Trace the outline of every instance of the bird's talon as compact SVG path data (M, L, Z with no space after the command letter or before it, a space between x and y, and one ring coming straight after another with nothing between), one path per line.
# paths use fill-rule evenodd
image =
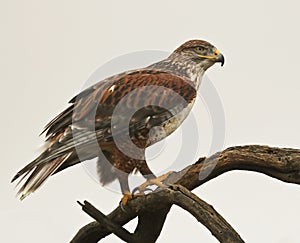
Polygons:
M146 188L145 187L144 192L148 191L153 192L154 190L150 188Z
M123 195L122 199L121 200L121 205L124 206L128 203L128 201L132 199L133 197L132 193L128 192L124 192Z
M140 191L139 187L135 187L132 191L132 194L135 195L137 193L135 192L140 192Z
M120 201L119 205L122 211L125 212L126 212L126 210L123 204L122 205L122 201Z
M134 196L141 196L146 194L144 193L148 191L152 192L154 191L150 188L143 188L137 187L133 189L132 194Z

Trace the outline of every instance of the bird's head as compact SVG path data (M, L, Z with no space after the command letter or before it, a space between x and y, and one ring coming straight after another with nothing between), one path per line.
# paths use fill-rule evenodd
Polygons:
M222 67L223 66L225 61L224 57L216 47L205 41L201 40L191 40L186 42L179 47L174 51L172 55L174 55L178 57L188 61L192 61L203 68L205 70L206 70L214 64L218 62L220 62Z

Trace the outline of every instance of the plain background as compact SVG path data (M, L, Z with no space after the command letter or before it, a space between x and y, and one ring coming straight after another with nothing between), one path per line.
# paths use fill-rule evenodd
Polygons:
M299 112L300 65L299 1L280 1L239 1L235 0L221 1L178 1L171 0L157 1L69 1L65 0L55 1L8 1L0 0L1 36L0 40L1 120L1 168L0 185L2 194L0 204L1 242L68 242L81 226L92 220L80 210L75 200L88 199L104 212L111 212L120 200L120 195L99 186L80 165L67 170L52 178L37 192L23 202L16 199L14 187L9 181L17 171L36 156L44 138L38 137L44 125L67 105L67 101L80 90L84 82L95 69L115 57L135 51L148 50L161 50L170 52L186 40L195 38L206 39L218 47L226 56L226 64L223 68L213 67L208 73L222 99L226 117L226 141L224 147L247 144L265 144L273 146L299 148L300 117ZM240 234L246 242L299 242L300 190L299 185L287 184L257 173L234 171L221 176L193 191L216 208ZM158 242L216 242L212 235L190 215L179 208L172 208ZM109 236L102 242L121 242L114 236Z

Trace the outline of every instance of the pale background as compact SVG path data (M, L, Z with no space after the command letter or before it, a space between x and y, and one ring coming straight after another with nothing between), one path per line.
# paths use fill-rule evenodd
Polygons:
M192 38L202 38L214 43L226 56L225 68L213 67L208 74L221 96L226 116L226 138L225 147L244 144L266 144L275 146L299 148L300 117L299 112L299 92L300 86L299 67L300 61L299 2L290 0L282 1L204 1L140 1L35 1L0 1L1 43L0 47L1 113L1 170L0 183L2 196L0 202L1 242L68 242L81 226L92 220L83 213L75 202L86 198L107 213L114 209L120 199L120 195L100 187L85 171L81 165L69 169L52 178L37 192L21 203L15 197L14 187L9 181L17 171L37 155L37 149L43 141L38 135L46 123L65 107L68 100L79 91L84 82L95 69L115 57L135 51L150 50L171 51L183 42ZM193 191L216 208L241 235L246 242L299 242L300 186L284 183L260 174L236 171L225 174ZM174 207L168 217L158 242L216 242L209 232L187 213ZM102 242L121 242L114 236L109 236Z

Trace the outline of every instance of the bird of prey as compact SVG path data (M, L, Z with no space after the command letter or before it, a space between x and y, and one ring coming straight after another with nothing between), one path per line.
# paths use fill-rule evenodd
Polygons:
M46 134L45 149L38 157L18 172L11 181L19 180L22 184L18 192L21 200L37 189L52 175L80 162L98 157L97 168L101 183L104 185L118 179L123 195L122 203L125 204L132 195L128 183L129 174L138 171L145 177L146 182L161 185L162 178L157 178L148 167L145 157L145 149L166 137L176 130L188 115L194 103L198 89L205 71L219 61L223 67L225 57L211 44L202 40L189 40L176 49L169 57L147 67L118 74L101 81L86 89L70 100L70 106L62 112L46 125L43 133Z

